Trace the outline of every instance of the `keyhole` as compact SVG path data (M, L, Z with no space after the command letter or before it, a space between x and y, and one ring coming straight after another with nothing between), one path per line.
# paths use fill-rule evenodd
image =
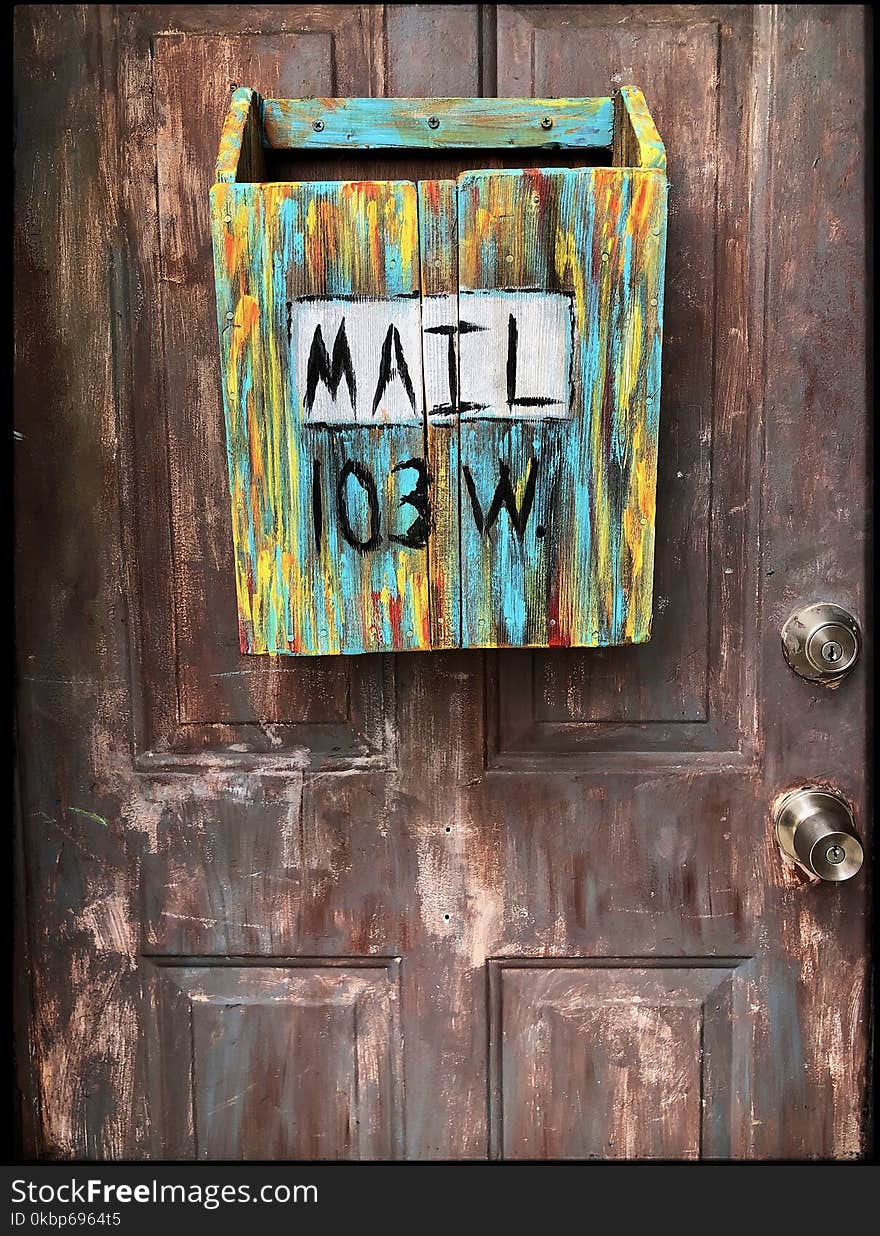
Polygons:
M845 855L845 850L840 846L835 844L828 847L825 857L828 862L833 865L838 865L844 861Z
M828 662L833 664L840 660L843 650L841 645L837 642L832 640L827 642L823 645L821 650L823 658Z

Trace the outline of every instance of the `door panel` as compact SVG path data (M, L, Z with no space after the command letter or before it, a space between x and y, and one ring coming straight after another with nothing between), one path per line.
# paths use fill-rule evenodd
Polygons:
M400 1114L397 962L363 958L348 962L297 959L296 963L145 966L156 1011L153 1095L160 1112L154 1153L166 1157L170 1144L174 1158L208 1160L391 1159L399 1157Z
M286 752L299 747L322 750L328 759L379 755L384 744L385 688L379 662L314 658L300 665L266 663L240 654L234 592L227 587L233 565L224 425L215 348L193 348L193 340L217 337L208 191L213 182L218 138L231 86L266 81L291 94L368 94L374 90L369 51L375 17L366 9L342 6L292 24L264 12L255 23L267 33L239 33L222 15L200 19L196 10L174 14L187 33L169 33L161 11L127 10L120 17L130 41L122 96L132 139L144 94L156 109L143 123L155 128L154 145L141 151L136 143L129 176L132 259L139 286L162 311L162 346L142 356L137 349L143 326L132 318L132 393L137 441L136 472L156 477L155 508L145 503L134 531L141 561L156 577L142 587L146 712L142 746L148 762L164 749L189 753L204 750ZM158 528L170 530L165 546L152 545ZM167 432L158 427L157 402L165 408Z
M865 618L864 169L864 11L856 6L168 6L19 7L17 499L18 503L19 733L29 1029L21 1081L29 1152L44 1158L854 1158L866 1154L868 868L845 885L817 884L781 857L772 836L772 802L807 781L838 787L852 803L867 853L865 665L832 691L796 679L780 656L779 627L795 605L829 595ZM240 654L207 208L217 140L232 83L284 95L601 95L628 81L642 86L667 146L670 179L653 633L640 647L289 659ZM424 290L449 293L458 286L449 183L474 163L472 152L302 156L281 170L311 179L384 178L438 185L436 228L422 210L422 254L448 255ZM434 425L431 458L457 467L453 429ZM510 153L488 152L483 168L517 167Z
M569 1159L728 1158L748 1100L748 1070L744 1065L733 991L742 985L742 966L737 959L713 959L709 962L657 962L646 969L622 962L492 963L497 1019L495 1077L498 1086L493 1130L499 1157Z
M551 8L500 6L498 22L498 90L500 94L606 92L622 82L651 82L649 104L668 151L670 181L658 484L657 537L653 628L650 645L589 655L546 653L504 655L499 672L498 726L501 751L578 754L596 751L735 751L750 738L748 718L742 735L735 708L748 702L750 669L740 652L744 628L753 620L743 544L758 495L746 468L751 449L742 378L748 368L747 336L742 316L747 304L746 168L740 151L747 151L749 115L730 103L748 72L750 29L743 15L688 8L579 6L562 22Z

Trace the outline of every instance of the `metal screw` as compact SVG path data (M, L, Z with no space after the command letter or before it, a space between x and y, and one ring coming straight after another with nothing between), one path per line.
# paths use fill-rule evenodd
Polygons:
M434 130L438 129L440 125L440 121L437 116L431 115L433 116L429 116L427 121L428 127Z
M324 122L318 119L313 121L312 126L315 131L320 132L324 130L325 126Z
M549 130L553 125L553 120L550 116L546 116L541 119L541 125L542 129Z
M823 644L821 654L824 660L833 664L841 659L843 651L841 644L836 641L830 640Z
M845 852L843 848L835 844L830 846L826 851L826 860L833 865L838 865L844 861L845 857Z

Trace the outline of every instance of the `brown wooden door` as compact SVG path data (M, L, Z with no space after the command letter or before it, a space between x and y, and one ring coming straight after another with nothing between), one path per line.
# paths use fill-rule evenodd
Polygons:
M85 6L18 8L18 616L21 813L21 1085L26 1150L47 1158L851 1158L865 1154L867 869L847 884L816 884L781 858L771 832L771 805L782 791L807 782L836 786L851 801L865 841L865 664L833 692L806 684L782 662L779 626L796 604L828 596L865 616L864 11L858 6ZM238 653L207 194L221 122L233 83L276 95L603 95L626 81L642 86L667 146L670 183L654 637L643 647L268 660ZM433 156L386 175L450 175L457 162ZM336 178L359 174L355 156L333 162Z

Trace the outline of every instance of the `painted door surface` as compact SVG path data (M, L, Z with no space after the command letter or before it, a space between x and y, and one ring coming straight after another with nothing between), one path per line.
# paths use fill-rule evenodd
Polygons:
M20 804L19 1079L25 1150L49 1159L857 1157L866 1154L868 868L847 884L816 884L780 856L770 829L774 799L806 782L837 787L852 804L867 853L865 664L832 692L797 679L781 658L779 627L797 604L829 598L865 617L864 11L857 6L34 6L18 7L17 229L18 291L17 496ZM240 652L208 209L218 134L233 87L250 84L268 96L605 96L627 81L641 86L666 145L670 180L652 639L633 646L284 658ZM472 150L293 154L283 180L416 182L442 206L446 186L474 166ZM481 267L455 273L439 228L422 245L424 289L484 288ZM428 448L437 473L496 427L438 425ZM480 162L497 185L523 152L490 148ZM410 457L405 425L388 464ZM531 167L555 166L560 152L536 152ZM474 549L467 569L491 571ZM458 208L476 209L485 184Z

